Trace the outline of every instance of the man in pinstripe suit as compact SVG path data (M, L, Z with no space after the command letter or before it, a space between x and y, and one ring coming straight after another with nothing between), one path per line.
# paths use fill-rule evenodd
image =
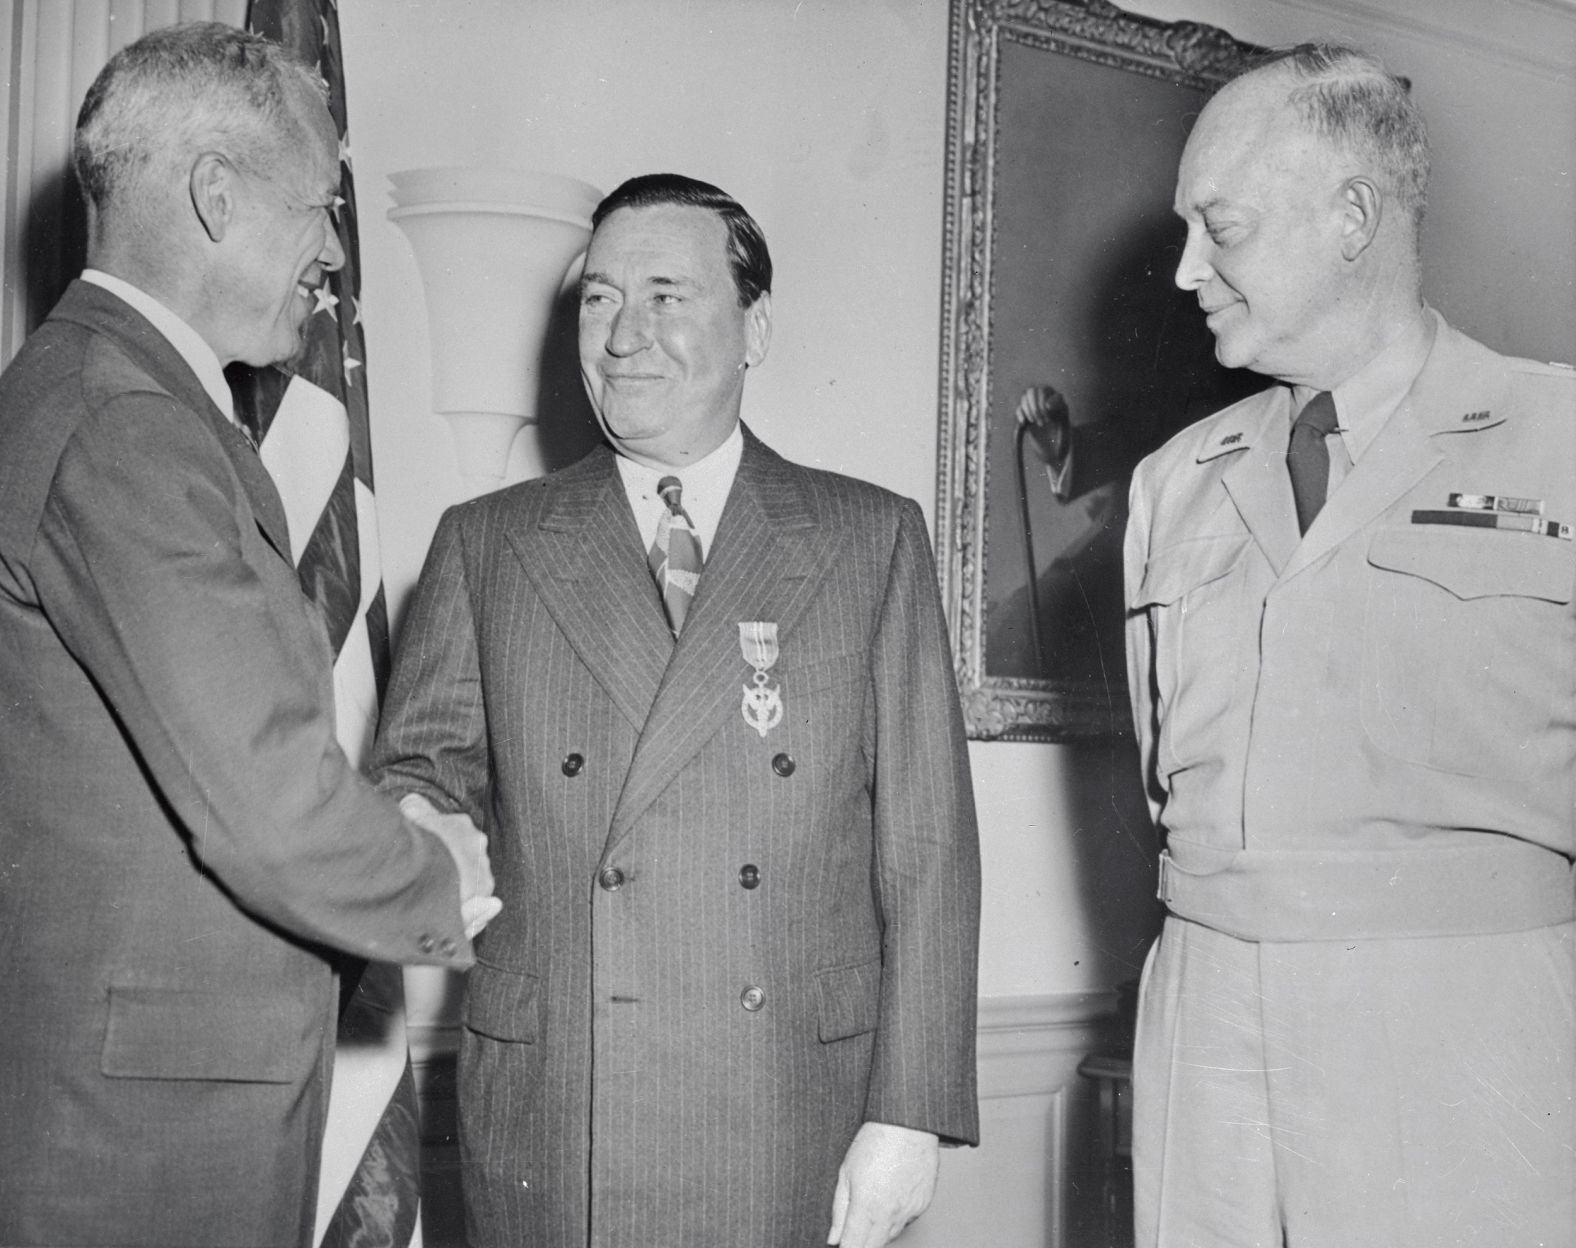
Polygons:
M598 207L581 287L580 344L584 380L608 442L570 469L455 507L441 522L406 624L376 758L384 787L487 822L504 912L479 946L463 1012L459 1121L469 1233L476 1245L884 1245L929 1204L939 1144L977 1141L974 1048L979 869L968 760L928 542L919 508L874 486L784 462L738 422L745 373L765 357L770 331L770 259L755 221L718 189L672 174L627 181ZM685 616L667 615L647 560L681 512L705 560ZM677 478L683 505L659 496Z

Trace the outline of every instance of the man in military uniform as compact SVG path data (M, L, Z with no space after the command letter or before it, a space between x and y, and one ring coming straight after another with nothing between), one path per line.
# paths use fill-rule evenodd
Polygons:
M1125 555L1131 688L1151 807L1166 839L1160 886L1169 914L1144 978L1135 1061L1136 1219L1139 1245L1527 1246L1571 1243L1573 1152L1573 776L1576 772L1576 380L1568 369L1504 357L1456 332L1421 301L1418 244L1428 160L1423 123L1403 84L1356 50L1302 46L1231 82L1203 111L1182 158L1175 206L1189 230L1176 281L1197 294L1224 364L1265 373L1279 384L1184 431L1137 469Z

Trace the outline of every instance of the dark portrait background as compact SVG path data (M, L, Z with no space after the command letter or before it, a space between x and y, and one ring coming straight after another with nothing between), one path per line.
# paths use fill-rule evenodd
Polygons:
M1188 131L1207 94L1194 87L1003 38L999 50L991 299L992 341L988 387L988 484L984 667L986 676L1100 684L1119 696L1123 685L1121 551L1128 482L1135 462L1188 423L1265 384L1262 379L1220 368L1194 295L1177 289L1172 280L1185 232L1170 208L1177 164ZM1014 410L1026 386L1051 384L1067 399L1075 431L1070 497L1058 502L1031 445L1025 448L1042 654L1034 651L1017 458Z

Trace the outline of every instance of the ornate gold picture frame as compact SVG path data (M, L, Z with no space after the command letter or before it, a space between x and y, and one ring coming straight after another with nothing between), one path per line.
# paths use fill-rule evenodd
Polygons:
M949 63L937 528L938 556L969 734L974 738L1058 741L1130 731L1124 673L1120 553L1128 479L1137 460L1187 423L1266 383L1221 369L1194 299L1171 283L1185 231L1170 211L1177 164L1191 121L1210 94L1258 51L1211 26L1131 15L1102 0L953 0Z

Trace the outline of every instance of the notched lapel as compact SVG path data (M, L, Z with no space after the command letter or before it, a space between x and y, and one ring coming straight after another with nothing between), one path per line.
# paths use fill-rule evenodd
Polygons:
M1466 437L1503 423L1509 380L1501 361L1485 349L1454 332L1430 310L1437 326L1433 346L1411 390L1316 518L1284 575L1295 574L1353 535L1399 501L1446 457L1440 438ZM1464 419L1483 412L1481 420Z
M274 550L291 565L295 566L286 513L277 488L256 450L244 433L217 411L204 395L204 415L224 447L251 506L259 531Z
M818 522L812 498L791 468L747 434L746 451L685 624L644 727L609 833L609 850L628 833L637 818L730 717L739 715L743 681L749 671L740 649L738 624L747 621L775 622L785 642L839 556L836 547L844 535L828 533Z
M1372 521L1403 496L1444 458L1419 424L1409 399L1395 412L1316 517L1283 575L1289 577L1309 566Z
M604 448L552 483L553 496L534 525L523 524L508 531L507 540L546 607L573 648L625 718L637 729L645 723L674 648L630 508L610 452Z
M1273 570L1279 575L1290 559L1300 540L1283 446L1275 435L1277 405L1271 401L1266 406L1257 428L1245 434L1250 442L1224 471L1221 480L1248 531L1260 547Z
M286 514L276 486L248 437L218 409L190 366L171 343L144 316L117 295L93 283L76 280L52 315L86 326L115 340L121 349L174 400L198 414L219 441L237 475L263 538L291 567L295 567Z

